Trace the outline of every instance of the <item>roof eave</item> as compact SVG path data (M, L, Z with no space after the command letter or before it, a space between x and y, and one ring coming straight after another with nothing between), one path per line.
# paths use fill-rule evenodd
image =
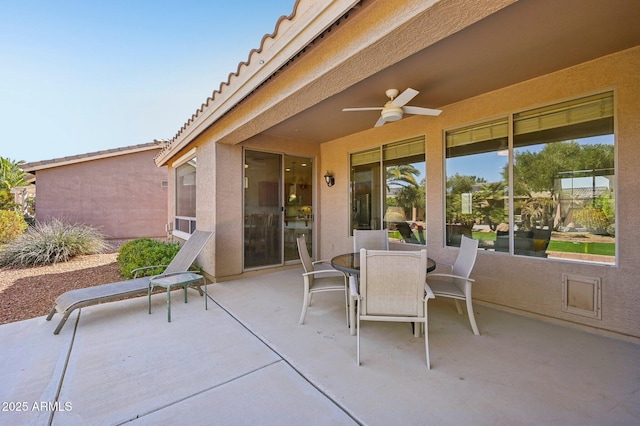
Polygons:
M157 140L149 143L113 149L94 152L85 154L59 158L55 159L28 163L25 163L19 167L25 172L33 173L39 170L47 169L64 166L111 157L126 155L139 152L161 149L166 142Z

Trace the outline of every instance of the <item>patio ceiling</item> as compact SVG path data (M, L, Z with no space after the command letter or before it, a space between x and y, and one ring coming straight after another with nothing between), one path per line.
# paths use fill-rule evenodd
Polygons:
M379 115L379 111L353 112L341 112L343 107L381 106L386 102L385 90L391 88L403 89L411 87L421 92L409 104L437 109L459 101L626 49L640 44L640 28L637 24L637 18L640 14L640 2L623 0L606 2L592 1L521 0L437 43L387 68L267 129L264 134L316 143L320 143L372 128Z

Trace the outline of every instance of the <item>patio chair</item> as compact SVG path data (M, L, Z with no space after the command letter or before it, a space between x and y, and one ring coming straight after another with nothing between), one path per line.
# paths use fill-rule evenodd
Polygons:
M465 300L469 319L474 335L480 335L478 327L476 323L472 303L472 283L475 281L469 277L474 266L477 254L478 240L467 237L463 235L459 252L454 264L450 265L445 263L438 262L438 266L443 265L450 267L451 273L447 274L443 273L431 273L427 275L427 282L436 297L445 297L454 299L458 313L463 314L458 300Z
M312 261L307 248L306 237L303 235L296 239L299 255L305 272L303 273L304 291L302 311L299 321L300 325L304 324L307 309L311 302L312 296L314 293L330 291L342 291L345 295L345 307L347 319L347 327L349 323L348 288L347 275L335 269L315 269L316 265L329 264L329 260L324 260Z
M389 250L388 229L376 230L360 230L356 229L353 231L354 253L359 252L361 248L365 248L369 250Z
M360 345L361 321L415 322L414 333L418 337L424 329L427 368L430 369L430 361L428 340L427 309L427 301L435 296L425 281L427 265L427 250L415 251L383 251L360 249L360 279L359 290L355 279L350 280L350 289L351 295L359 300L359 307L357 315L357 365L360 365Z
M408 223L404 222L399 222L395 223L396 228L400 233L403 239L406 243L421 244L426 244L419 240L414 233Z
M211 237L214 233L196 230L182 246L179 251L161 275L137 278L137 273L145 269L165 267L165 265L148 266L134 270L134 279L68 291L57 297L51 311L46 318L49 322L57 311L63 316L54 332L57 336L65 324L68 318L73 311L80 308L134 296L144 295L148 294L150 280L154 278L160 278L187 272L190 267ZM198 285L198 291L203 295L201 288Z

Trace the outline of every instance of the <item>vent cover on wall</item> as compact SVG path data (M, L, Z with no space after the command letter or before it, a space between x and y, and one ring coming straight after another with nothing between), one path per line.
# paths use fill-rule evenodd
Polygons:
M562 311L598 319L601 319L601 278L580 276L571 274L563 274L563 284L562 303L563 301Z

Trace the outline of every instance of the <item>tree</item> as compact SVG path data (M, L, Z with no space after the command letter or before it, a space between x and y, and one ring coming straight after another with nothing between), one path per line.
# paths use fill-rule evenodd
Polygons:
M581 172L586 176L596 176L599 170L614 169L614 146L606 144L581 144L575 141L566 141L545 144L543 149L538 152L519 150L515 153L514 174L514 195L519 199L515 212L520 206L524 229L530 229L536 226L548 226L555 229L561 222L554 217L560 217L558 210L560 208L556 192L556 181L568 172ZM534 192L550 194L547 196L534 196ZM601 225L597 228L599 229L607 226ZM610 212L609 216L614 217Z
M417 181L417 177L420 175L420 171L414 166L410 164L403 164L386 168L386 183L387 191L391 193L391 186L399 187L396 192L394 198L388 197L387 202L387 206L396 205L403 208L407 217L414 207L425 205L425 184L421 188Z
M26 179L27 174L20 167L25 161L14 161L0 156L0 209L9 210L15 208L15 204L11 193L11 189L19 186L23 186L27 184Z
M27 174L19 167L26 162L21 160L19 161L13 161L8 158L0 157L0 188L9 190L14 187L26 185L26 178Z
M417 168L410 164L406 164L389 167L386 168L386 181L387 189L394 185L403 187L412 186L417 187L418 185L416 178L420 175L420 171Z
M534 152L518 150L515 154L514 175L516 186L515 195L528 195L532 192L550 191L553 196L554 182L562 172L573 171L607 169L614 169L614 146L602 144L582 145L575 141L567 141L546 144L540 152Z
M482 214L484 221L488 223L491 230L495 231L497 226L501 223L508 222L508 216L504 206L508 195L506 190L506 182L498 181L500 182L483 183L480 188L476 193L474 197L477 201L477 205L474 205L474 209L476 209Z
M396 194L395 198L397 205L403 207L407 216L410 217L410 211L415 207L424 209L426 202L425 198L426 190L426 180L423 179L419 185L412 185L401 188ZM421 220L422 212L418 212L418 220Z

